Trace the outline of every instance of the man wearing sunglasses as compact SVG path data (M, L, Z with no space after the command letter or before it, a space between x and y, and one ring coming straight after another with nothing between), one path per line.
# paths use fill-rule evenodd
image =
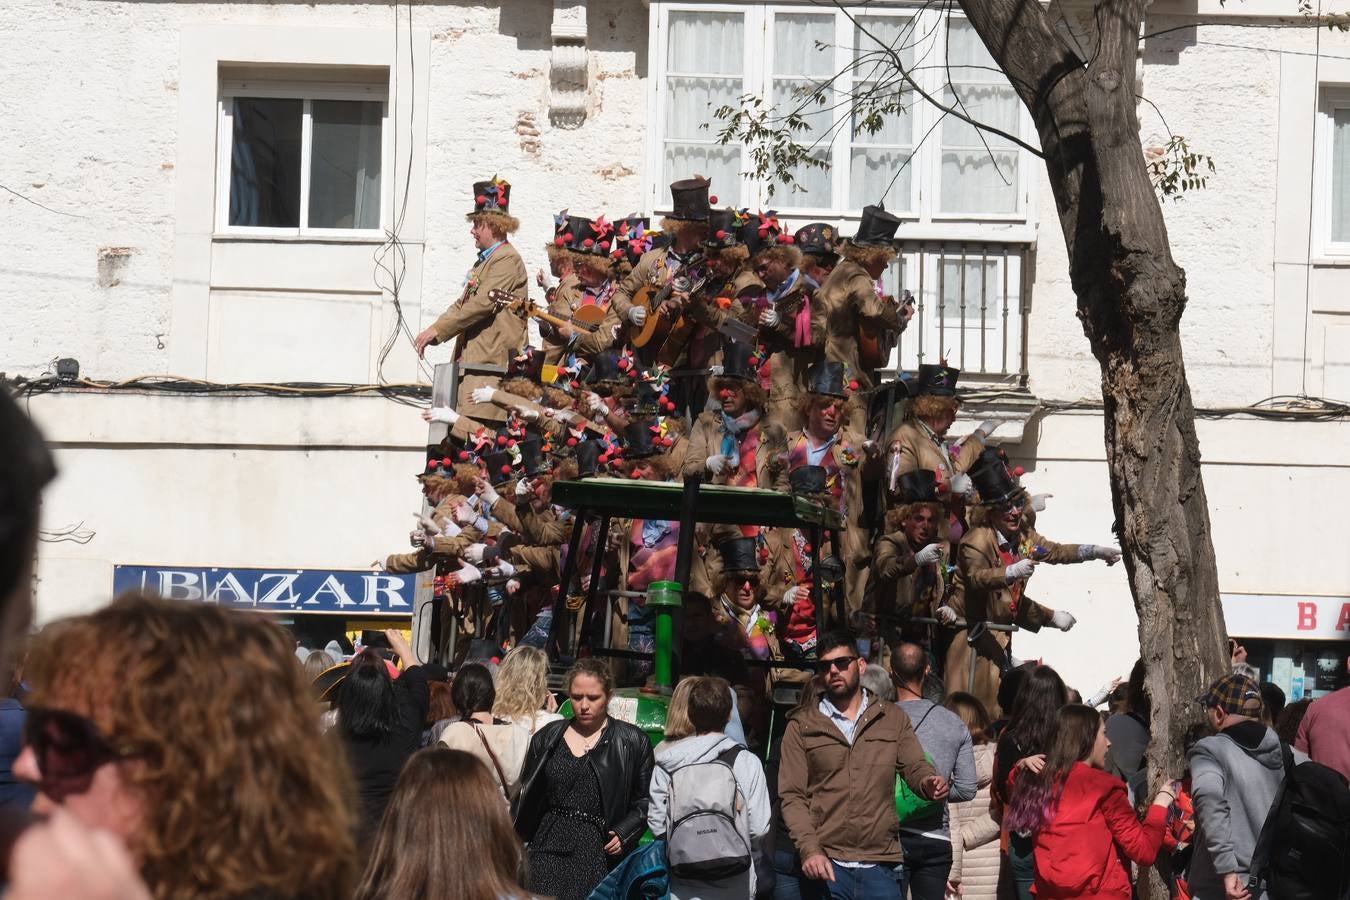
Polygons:
M783 818L801 855L803 876L819 881L833 900L904 900L900 884L902 853L894 796L896 777L903 778L915 792L932 801L946 798L949 786L926 759L908 716L894 704L880 701L860 685L866 664L852 635L832 631L818 641L818 672L825 689L817 705L806 704L791 712L782 744L779 789Z

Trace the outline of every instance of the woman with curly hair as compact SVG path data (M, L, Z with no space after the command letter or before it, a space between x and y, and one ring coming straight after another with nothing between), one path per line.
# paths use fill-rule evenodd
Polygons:
M15 765L16 774L37 787L34 811L45 814L61 811L89 827L111 833L126 844L154 898L341 898L353 877L352 815L347 803L350 779L337 744L322 738L309 687L294 659L292 638L263 616L133 594L93 613L56 622L36 637L25 673L32 687L26 746Z
M353 900L405 900L441 897L459 900L524 900L533 896L519 886L524 862L521 843L513 829L494 778L478 759L463 751L437 747L419 751L409 761L400 776L372 848L371 856Z
M547 684L548 656L542 649L519 644L505 655L496 673L496 693L491 712L493 716L525 728L531 736L544 725L562 718L556 711L557 703Z

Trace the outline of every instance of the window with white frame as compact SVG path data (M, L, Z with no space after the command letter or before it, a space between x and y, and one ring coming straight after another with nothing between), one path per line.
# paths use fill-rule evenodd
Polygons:
M1323 87L1318 120L1315 174L1319 203L1316 217L1324 255L1330 256L1350 256L1350 86Z
M654 2L652 19L656 137L650 171L663 173L661 181L651 184L653 209L668 208L668 182L697 173L709 176L721 203L785 211L794 216L845 216L877 201L906 219L927 222L947 220L1017 222L1027 219L1028 168L1016 143L975 127L925 102L900 76L892 62L897 57L925 92L974 119L1024 139L1035 136L1019 100L970 25L960 16L923 6L869 4L828 10L813 6L736 3ZM746 95L761 98L781 116L796 111L807 126L794 137L829 168L801 165L792 174L797 184L786 186L744 176L752 167L749 154L740 143L718 144L718 134L725 125L714 114L723 105L738 108ZM868 95L885 110L879 121L854 114L848 95ZM830 88L819 88L840 72Z
M384 227L388 128L387 80L369 83L287 83L262 79L222 80L219 107L217 198L217 233L269 236L331 236L354 237L381 235Z

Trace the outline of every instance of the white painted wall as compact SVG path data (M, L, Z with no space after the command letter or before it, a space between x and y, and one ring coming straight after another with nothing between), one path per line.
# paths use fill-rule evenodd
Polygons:
M393 73L402 152L412 143L404 307L416 332L456 294L472 252L464 219L471 183L497 173L509 179L523 228L516 239L532 271L541 265L555 209L623 215L644 205L649 11L639 0L589 4L593 112L579 131L554 130L547 120L550 4L534 0L479 6L415 4L411 41L404 7L397 55L391 7L377 4L54 3L18 0L0 6L0 30L10 36L0 92L0 181L57 213L0 193L0 370L36 375L56 356L75 356L91 378L121 378L147 373L233 378L375 377L373 351L393 324L392 306L371 282L373 244L238 242L213 238L215 65L221 60L387 65ZM406 542L425 427L411 410L376 398L306 400L61 393L34 398L31 408L56 444L63 471L44 512L51 528L81 521L98 534L88 545L44 544L38 605L41 620L104 601L116 562L359 568ZM1269 2L1247 1L1217 23L1145 40L1141 51L1144 89L1171 126L1219 166L1207 190L1165 207L1176 259L1187 271L1191 301L1183 327L1192 390L1200 406L1242 406L1276 393L1321 391L1325 328L1336 325L1347 271L1338 260L1308 264L1313 108L1318 80L1349 82L1350 37L1323 32L1318 63L1313 29L1266 29ZM1315 525L1349 487L1345 425L1275 423L1241 418L1198 423L1224 592L1350 595L1350 572L1333 530ZM1030 593L1079 617L1074 633L1019 637L1019 655L1051 658L1085 692L1131 665L1135 621L1122 569L1089 564L1039 570ZM1040 523L1055 540L1105 542L1112 539L1099 414L1065 413L1033 418L1012 455L1027 466L1030 487L1057 495ZM1031 390L1045 400L1099 397L1099 373L1078 323L1053 204L1041 178L1032 219L1037 238L1030 335ZM1149 32L1186 24L1194 4L1158 0L1150 9ZM394 380L416 378L416 361L402 340L384 370ZM1147 109L1141 126L1147 143L1167 133ZM98 269L103 248L128 248L113 268Z

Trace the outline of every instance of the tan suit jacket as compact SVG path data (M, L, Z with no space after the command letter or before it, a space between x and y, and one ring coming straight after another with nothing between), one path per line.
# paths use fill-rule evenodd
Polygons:
M579 279L574 273L570 273L562 278L554 290L548 309L551 314L566 319L571 317L580 304L582 290ZM564 359L568 343L560 340L550 324L541 322L541 335L544 345L544 364L549 365L557 365Z
M821 286L817 294L823 319L824 340L823 355L825 359L845 363L848 377L857 379L863 390L873 387L875 372L861 370L858 354L857 336L859 320L868 320L898 332L904 328L897 306L877 295L873 280L859 264L846 259L840 261Z
M458 337L455 358L462 366L478 365L505 368L513 356L519 354L525 343L526 327L521 314L501 314L501 308L488 298L491 290L500 290L517 297L525 297L528 291L528 275L520 255L512 245L503 242L485 262L474 263L463 295L432 324L439 344ZM480 386L498 387L501 377L495 375L462 374L454 408L461 413L484 421L500 422L506 419L504 411L491 404L476 404L469 401L470 393Z
M779 323L772 328L760 327L760 341L770 355L769 360L771 386L769 404L769 418L789 432L805 426L797 409L801 397L809 388L809 372L813 366L824 358L824 338L823 315L816 300L809 290L806 276L799 276L794 287L774 304L780 316ZM796 316L804 307L808 307L811 318L811 342L806 346L796 347Z
M968 472L985 448L984 442L979 435L972 434L959 445L956 452L949 457L938 444L938 440L926 424L912 419L907 419L890 435L889 452L893 455L899 454L898 472L902 474L922 469L939 473L939 485L949 485L953 474Z
M706 467L707 457L720 454L723 433L721 411L705 411L698 416L691 432L681 471L684 476L702 475L706 483L727 484L731 473L727 472L713 477ZM756 456L756 487L786 491L788 486L786 468L783 454L786 448L785 435L781 429L762 418L751 428L759 430L759 444Z

